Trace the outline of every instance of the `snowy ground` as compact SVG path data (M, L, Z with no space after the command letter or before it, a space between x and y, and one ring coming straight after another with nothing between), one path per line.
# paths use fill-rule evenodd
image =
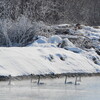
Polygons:
M100 66L93 63L93 61L87 57L86 57L84 52L82 53L74 53L71 51L60 48L52 47L24 47L22 48L16 47L12 48L0 48L0 75L13 75L11 76L23 75L36 74L34 75L41 74L48 74L52 73L56 74L67 73L96 73L100 71Z
M33 74L37 75L42 74L48 74L55 73L53 74L71 73L99 73L100 71L100 56L98 55L97 54L93 48L86 50L84 50L81 48L76 47L73 43L69 41L67 37L64 40L67 44L65 48L66 49L62 48L56 46L63 41L61 37L59 36L52 36L48 38L41 36L34 42L26 47L11 47L9 48L5 47L1 47L0 50L0 75L6 76L10 75L14 76L23 75L28 75ZM82 34L85 36L88 36L91 40L95 38L96 42L93 43L96 44L100 36L100 31L99 29L95 29L91 27L85 27L84 25L84 28L75 32L72 32L74 36ZM97 47L99 46L98 44Z

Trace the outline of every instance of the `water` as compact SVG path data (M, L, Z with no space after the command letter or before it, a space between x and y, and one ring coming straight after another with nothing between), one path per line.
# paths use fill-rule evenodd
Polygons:
M100 98L100 77L87 77L85 78L86 77L82 78L82 82L79 84L81 85L67 84L65 86L64 82L64 78L56 79L48 79L42 80L40 81L45 83L41 85L37 85L35 82L36 80L32 80L34 81L34 83L31 83L30 80L18 81L13 81L12 85L10 86L9 87L8 82L0 82L0 100L90 100L88 99L93 100L99 100ZM75 78L68 78L68 81L72 81L74 84Z

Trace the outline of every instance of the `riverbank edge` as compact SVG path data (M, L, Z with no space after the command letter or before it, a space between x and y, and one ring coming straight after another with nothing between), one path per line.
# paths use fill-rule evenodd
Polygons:
M42 74L38 75L31 74L29 75L15 76L10 76L12 75L6 76L0 76L0 81L6 81L10 79L11 78L13 80L19 80L32 79L39 79L37 78L45 79L49 79L58 78L67 77L65 76L70 77L77 77L75 76L80 77L89 77L96 76L100 76L100 73L64 73L60 74L48 74L40 75Z

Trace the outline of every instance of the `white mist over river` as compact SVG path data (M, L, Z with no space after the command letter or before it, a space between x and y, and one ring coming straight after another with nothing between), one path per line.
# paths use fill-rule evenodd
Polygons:
M81 82L80 85L68 84L64 84L64 78L50 79L45 79L40 81L45 83L42 85L38 85L34 82L37 80L33 80L33 83L30 82L30 80L16 81L12 81L13 85L9 86L7 81L5 82L0 82L0 100L90 100L88 99L93 100L99 100L100 98L100 77L83 77ZM74 84L75 78L68 78L68 81L72 81Z

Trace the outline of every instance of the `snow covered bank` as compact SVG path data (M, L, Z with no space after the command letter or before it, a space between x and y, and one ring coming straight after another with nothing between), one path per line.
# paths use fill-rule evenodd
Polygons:
M2 47L0 49L0 76L6 76L10 75L15 76L28 75L32 74L37 75L43 74L41 75L48 74L53 74L74 73L100 73L100 55L99 57L100 49L100 29L96 29L92 27L87 26L83 26L82 29L78 29L76 30L72 27L73 28L69 28L69 33L63 34L51 35L47 37L44 35L42 36L38 35L34 37L34 40L32 37L32 41L25 47L9 47L11 48L4 47L6 48ZM61 26L63 25L59 26L58 25L58 29L59 29L65 26ZM28 32L26 36L25 34L25 38L30 33ZM68 26L67 28L65 27L67 30ZM57 27L57 26L53 26L56 27Z
M61 48L49 47L26 47L20 48L22 47L6 48L2 48L1 46L0 51L0 75L8 76L9 75L16 76L21 75L25 75L36 74L34 75L43 74L48 74L52 73L56 74L67 73L95 73L100 72L100 66L95 64L93 61L84 55L84 51L83 53L75 53L71 51L66 50Z

